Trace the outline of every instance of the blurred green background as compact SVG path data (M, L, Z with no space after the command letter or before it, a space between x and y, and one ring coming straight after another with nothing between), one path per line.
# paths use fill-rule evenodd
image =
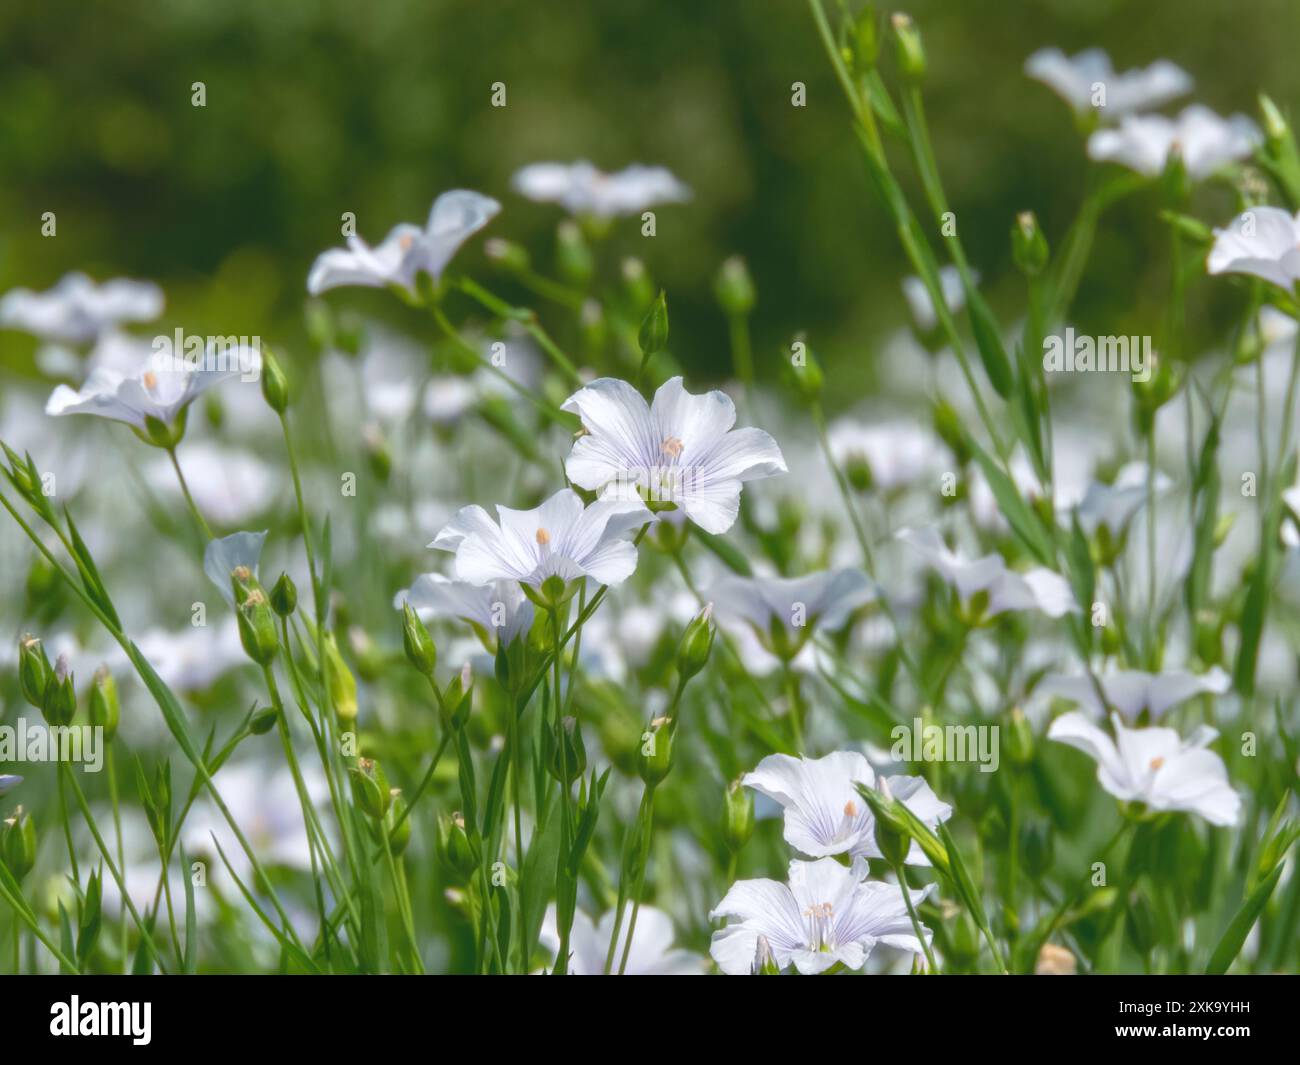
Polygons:
M722 258L738 251L748 259L760 290L755 332L761 376L793 332L805 328L828 362L846 371L838 397L858 395L850 377L869 365L873 342L906 316L898 285L907 268L883 212L874 204L842 101L802 0L612 0L608 2L269 0L46 0L0 7L0 292L20 284L44 290L70 269L157 280L169 302L159 330L251 335L300 346L305 275L315 254L339 243L340 213L355 211L360 234L375 242L398 220L422 221L436 192L461 185L497 195L506 208L488 231L523 241L546 269L559 210L523 202L508 189L512 172L529 161L587 157L607 169L638 162L665 164L696 190L691 205L660 209L658 237L642 239L635 220L624 220L614 242L616 253L642 255L670 297L675 355L699 377L727 369L726 327L712 304L711 278ZM1022 73L1024 58L1039 46L1106 47L1121 70L1167 56L1196 76L1196 99L1221 112L1255 112L1255 93L1265 89L1289 112L1300 102L1300 4L1293 0L1037 0L948 0L910 4L926 39L931 71L926 90L936 149L965 243L1006 322L1021 305L1006 238L1015 211L1033 207L1056 242L1073 216L1084 181L1083 148L1064 103ZM1107 218L1080 294L1077 318L1098 326L1156 310L1166 291L1166 240L1152 193L1132 198ZM30 368L31 338L0 332L0 365L12 372ZM1190 299L1193 335L1211 338L1221 317L1203 290ZM330 299L400 319L389 296L353 290ZM1208 192L1196 213L1220 224L1231 206L1227 194ZM58 237L39 235L43 211L57 212ZM490 85L506 82L508 107L490 107ZM790 106L794 81L807 83L807 108ZM206 83L207 107L191 106L191 84ZM480 238L459 264L483 268Z

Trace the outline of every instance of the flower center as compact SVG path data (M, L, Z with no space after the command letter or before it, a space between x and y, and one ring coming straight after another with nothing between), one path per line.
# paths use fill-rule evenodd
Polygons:
M146 389L153 391L156 388L158 383L156 375L151 371L146 371L142 377L142 382Z
M539 527L535 535L536 541L539 546L545 546L549 545L551 541L551 537L548 531L544 528Z
M854 801L850 800L844 805L844 813L846 817L852 818L857 817L858 809Z
M680 456L684 448L682 440L676 437L670 437L664 440L661 446L663 453L671 457L676 458Z
M1157 756L1150 761L1150 768L1154 771L1159 770L1165 763L1165 758L1162 756Z
M829 951L834 949L833 907L831 903L826 902L819 904L814 904L804 911L804 916L809 919L809 942L812 949L819 951Z
M399 238L399 247L404 251L408 250L411 246L413 242L413 238L409 233Z

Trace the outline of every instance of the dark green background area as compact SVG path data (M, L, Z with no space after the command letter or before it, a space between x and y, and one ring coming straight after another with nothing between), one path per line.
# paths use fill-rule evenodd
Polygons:
M111 2L5 0L0 18L0 292L19 284L44 289L70 269L155 279L170 300L160 328L244 335L300 346L305 274L316 252L339 243L340 213L354 210L361 234L375 242L398 220L422 221L436 192L460 185L497 195L506 207L489 232L522 240L548 269L557 209L525 203L509 191L509 175L527 161L587 157L607 169L635 162L666 164L697 192L690 206L662 208L655 240L641 239L634 219L619 226L611 255L642 254L671 299L674 353L700 377L726 372L726 331L713 307L710 280L720 260L735 251L747 256L760 290L755 336L761 374L793 332L804 328L832 366L868 366L874 342L905 315L898 284L907 267L883 213L872 201L846 112L802 0L494 0L396 3L389 0L147 0ZM1221 112L1255 112L1255 93L1267 90L1288 112L1300 109L1300 4L1293 0L1161 0L1157 2L950 0L909 5L923 32L931 66L925 94L939 160L963 239L1005 321L1020 311L1006 236L1016 210L1036 209L1051 240L1059 240L1080 198L1084 177L1082 146L1064 104L1021 72L1025 57L1040 46L1107 47L1120 70L1168 56L1196 76L1196 99ZM1131 319L1156 320L1167 288L1167 244L1152 192L1135 198L1107 217L1080 293L1077 318L1120 333ZM1194 339L1213 339L1226 289L1194 288L1188 301ZM0 332L0 366L27 367L32 340ZM384 294L351 292L330 300L385 315L396 311ZM1192 209L1217 224L1231 207L1227 195L1210 191L1199 195ZM40 215L57 212L58 237L40 237ZM849 401L868 384L855 373L836 398ZM508 107L490 107L490 85L507 84ZM808 107L790 106L794 81L807 84ZM194 81L207 85L207 108L190 106ZM481 239L459 264L482 270ZM894 158L915 193L906 159Z

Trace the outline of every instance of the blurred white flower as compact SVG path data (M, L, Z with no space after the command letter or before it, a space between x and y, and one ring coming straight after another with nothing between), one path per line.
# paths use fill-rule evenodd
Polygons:
M624 971L625 975L704 975L706 967L705 959L691 952L674 948L675 933L670 916L655 907L643 905L639 908L636 926ZM580 909L575 912L570 937L570 956L566 971L571 975L603 975L613 932L616 911L610 910L595 925L589 916ZM560 946L555 905L551 904L547 910L539 937L540 942L549 953L556 954ZM628 939L631 913L625 913L611 971L617 973Z
M1194 79L1177 65L1167 60L1157 60L1147 67L1116 74L1108 54L1100 48L1091 48L1069 58L1058 48L1044 48L1035 52L1026 60L1024 73L1050 87L1079 115L1094 111L1100 116L1118 118L1124 114L1156 108L1191 91Z
M903 529L897 535L900 540L917 550L956 592L964 605L980 592L988 596L984 616L991 617L1006 611L1036 609L1050 617L1057 618L1078 609L1068 582L1061 576L1045 568L1035 568L1022 573L1007 569L1005 561L998 553L967 561L947 547L935 527Z
M237 526L262 513L274 501L281 482L270 465L252 453L206 441L182 444L178 454L187 472L187 482L198 509L217 525ZM161 456L147 468L146 479L156 492L179 495L180 489L169 461Z
M43 339L78 344L93 342L107 328L121 322L151 321L161 314L164 304L162 291L153 283L122 279L111 280L99 285L83 274L75 272L66 275L52 288L42 294L21 288L12 290L0 299L0 326L30 333Z
M915 935L902 892L898 885L864 879L865 863L855 862L850 869L830 857L813 862L791 861L788 886L769 879L738 881L710 914L710 918L735 918L735 922L713 934L710 953L725 975L746 975L752 973L761 947L779 972L793 964L802 975L819 975L839 963L852 970L860 970L877 943L920 954L924 948ZM933 885L910 893L915 906L931 892Z
M480 505L463 507L428 546L455 553L454 571L460 580L480 585L510 579L537 588L551 575L569 581L588 576L602 584L611 585L622 583L636 569L637 551L626 535L656 518L639 500L598 500L586 508L573 490L564 488L533 510L514 510L498 505L499 525Z
M490 634L496 634L507 645L531 626L534 615L532 604L522 592L517 580L501 580L482 585L450 580L443 575L430 573L418 576L409 589L398 592L393 605L400 610L408 602L424 621L434 617L456 618L475 626L485 638Z
M855 610L875 597L875 590L869 578L861 570L847 568L818 572L795 578L727 576L713 584L704 595L713 603L716 615L723 624L750 626L763 644L775 653L788 651L801 646L816 629L837 630Z
M210 541L205 548L204 561L204 573L218 589L228 604L233 606L235 601L230 576L236 568L245 567L256 577L261 554L268 531L255 532L241 531Z
M1259 206L1249 209L1236 217L1228 227L1215 230L1215 241L1207 259L1207 269L1210 274L1235 273L1257 276L1291 293L1300 275L1300 213L1295 216L1277 207Z
M1080 749L1098 762L1098 779L1104 789L1121 801L1142 803L1155 812L1177 811L1195 813L1214 825L1235 825L1240 817L1241 799L1228 782L1226 769L1219 755L1205 748L1218 735L1215 730L1202 726L1185 742L1174 729L1155 727L1128 730L1117 715L1112 718L1115 740L1080 712L1070 712L1053 721L1047 737Z
M572 164L538 163L523 167L513 176L513 187L522 195L534 201L557 203L573 214L605 218L638 213L657 204L684 202L691 198L691 191L666 168L633 165L613 174L605 173L583 159Z
M211 346L202 360L192 365L182 361L164 366L157 360L143 362L131 373L102 364L93 370L80 390L59 384L46 403L46 414L53 416L87 414L122 422L147 435L150 420L172 429L191 403L211 387L233 377L254 381L260 371L260 355L254 348L241 343L238 347L219 351Z
M886 491L912 484L933 467L939 452L939 447L932 434L917 424L904 422L868 425L856 420L840 419L831 425L828 434L831 452L840 469L852 470L855 464L864 464L869 472L871 487Z
M814 858L840 856L879 858L883 857L876 841L874 816L853 785L875 788L875 775L865 756L855 751L837 751L818 759L777 754L766 756L753 771L741 778L742 784L774 800L784 811L784 840L800 852ZM951 816L952 807L939 799L922 777L898 775L886 778L891 794L931 828ZM931 863L914 841L907 857L907 863L926 866Z
M1092 535L1102 526L1116 536L1122 534L1135 514L1147 501L1148 481L1151 469L1146 462L1136 461L1127 464L1119 470L1111 484L1091 481L1077 509L1080 526L1086 534ZM1151 489L1156 496L1167 490L1171 484L1169 478L1157 470Z
M917 276L909 276L902 281L902 289L911 314L920 333L929 333L937 326L938 320L935 307L923 280ZM938 269L940 289L945 303L953 316L960 314L965 304L965 292L959 271L953 265L944 265Z
M153 629L142 634L136 642L141 652L169 688L178 693L205 691L230 669L247 664L249 660L239 639L237 623L232 614L214 625L200 626L187 625L177 630ZM124 653L113 660L117 665L125 664L126 660Z
M720 390L694 396L686 391L679 376L659 387L650 405L630 383L612 378L599 378L567 398L562 409L579 414L586 432L578 438L565 464L570 481L583 488L600 491L602 499L641 499L676 504L690 519L711 534L725 533L735 522L743 483L786 472L786 463L776 442L763 430L751 427L733 430L736 414L732 400Z
M1056 674L1045 677L1036 688L1037 693L1067 699L1087 708L1095 717L1102 718L1110 711L1118 711L1128 722L1133 722L1145 711L1153 721L1159 720L1168 710L1194 696L1205 693L1223 695L1231 686L1230 678L1221 668L1215 667L1201 676L1180 670L1151 673L1133 670L1117 671L1098 676L1105 702L1100 699L1091 678L1085 675L1069 676Z
M330 249L320 254L311 267L307 283L309 293L316 295L333 288L344 286L381 287L395 285L414 293L417 274L423 270L436 281L464 242L488 223L500 211L500 204L494 199L469 190L451 190L438 196L434 202L424 229L406 222L395 226L378 246L372 248L358 236L349 236L347 248Z
M1191 180L1201 180L1227 164L1249 157L1260 140L1259 131L1251 120L1239 114L1224 119L1202 105L1191 105L1174 120L1160 115L1130 115L1124 117L1118 129L1096 130L1088 140L1088 156L1096 162L1115 162L1148 177L1158 177L1165 169L1171 152L1179 152Z
M3 796L14 789L23 782L23 777L15 775L5 774L0 774L0 796Z
M431 378L425 385L422 401L422 412L436 426L450 426L460 420L474 405L478 398L478 392L471 378L457 375L441 375Z

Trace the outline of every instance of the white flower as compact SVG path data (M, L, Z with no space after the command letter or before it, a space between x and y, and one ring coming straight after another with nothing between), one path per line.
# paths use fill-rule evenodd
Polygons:
M1254 150L1260 139L1257 127L1246 116L1234 115L1225 120L1201 105L1191 105L1173 120L1161 115L1126 115L1118 129L1105 129L1094 132L1088 141L1088 156L1095 161L1118 163L1148 177L1157 177L1165 170L1171 151L1177 151L1181 156L1190 179L1201 180L1229 163L1248 157Z
M866 758L856 751L838 751L818 759L777 754L765 757L755 769L740 779L742 784L777 802L784 810L784 840L798 851L814 858L848 856L882 857L875 836L875 819L854 784L875 788L875 775ZM931 829L951 815L952 807L938 799L923 777L897 775L886 778L891 794ZM906 860L915 865L931 864L914 841Z
M383 287L392 284L414 293L417 273L424 271L436 281L464 242L488 223L500 211L500 204L494 199L469 190L453 190L440 194L433 204L424 230L410 223L402 223L392 229L381 244L373 248L358 236L349 236L347 248L329 249L318 256L309 272L307 288L314 295L341 286Z
M1090 536L1103 526L1116 536L1122 534L1137 511L1146 503L1151 466L1143 462L1138 461L1125 464L1110 485L1095 481L1090 483L1077 509L1080 526ZM1151 490L1157 495L1167 490L1171 483L1168 477L1156 470Z
M1236 217L1229 227L1215 230L1215 241L1207 259L1207 269L1210 274L1235 273L1257 276L1291 293L1300 275L1300 214L1294 216L1278 207L1260 206L1249 209Z
M464 506L428 546L455 553L454 569L458 579L479 585L501 580L514 580L537 588L551 575L570 581L586 576L606 585L618 585L636 570L637 551L626 535L656 517L638 500L598 500L586 508L578 495L570 489L560 490L534 510L513 510L498 505L499 525L480 505Z
M1201 676L1180 670L1152 673L1133 670L1117 671L1097 677L1105 699L1103 704L1091 679L1084 675L1075 676L1049 675L1041 681L1036 690L1042 694L1064 698L1086 707L1094 716L1103 717L1110 710L1118 711L1127 721L1134 722L1145 711L1153 721L1159 720L1168 710L1194 696L1205 693L1221 695L1227 692L1232 684L1229 677L1219 666Z
M147 631L136 641L141 653L153 666L164 683L175 692L181 693L207 690L229 670L246 665L249 661L239 637L237 623L233 615L228 615L220 623L204 627L186 624L176 631L157 629ZM124 654L114 657L110 664L125 665L127 660ZM228 579L225 594L230 596Z
M706 961L697 954L673 948L675 933L670 916L655 907L641 905L624 975L704 975ZM567 971L571 975L603 975L613 932L615 910L608 911L596 925L583 910L576 910L571 930ZM557 953L560 946L555 904L551 904L547 910L539 938L541 944L551 953ZM617 973L629 937L630 907L626 912L613 958L612 972Z
M483 634L496 633L507 646L519 635L528 631L534 616L533 608L515 580L501 580L482 585L450 580L439 573L418 576L410 588L397 593L393 605L400 610L408 601L424 621L434 616L457 618L475 626Z
M978 593L986 593L988 601L983 614L991 617L1006 611L1036 609L1050 617L1057 618L1077 609L1069 583L1059 575L1045 568L1037 568L1021 573L1008 570L1004 559L998 553L967 561L947 547L935 528L926 527L917 529L902 529L897 537L919 551L926 560L956 591L960 600L966 605Z
M788 886L769 879L737 881L709 917L737 919L712 935L710 953L726 975L750 975L763 940L763 951L782 972L792 964L803 975L816 975L840 963L850 970L860 970L877 943L920 954L924 949L914 932L900 887L892 884L864 879L865 863L856 863L849 869L830 857L813 862L791 861ZM934 885L910 893L914 906L925 898Z
M706 599L712 601L718 618L725 623L750 625L767 648L785 641L780 651L798 649L817 627L832 630L840 628L857 608L874 598L875 592L869 578L859 569L846 568L832 571L822 571L795 578L781 578L729 576L718 581L705 594Z
M785 460L772 436L757 428L732 429L737 414L732 400L720 390L694 396L686 391L679 376L659 387L651 405L626 381L602 377L574 393L563 405L564 410L579 414L586 432L577 440L565 464L571 482L590 490L600 490L603 498L636 499L643 495L655 502L674 502L691 520L710 533L725 533L737 519L742 483L786 472Z
M272 466L252 453L205 441L183 444L178 453L187 475L187 481L199 511L217 525L238 526L263 513L278 496L281 486L280 478ZM180 489L169 460L162 455L146 469L146 479L155 491L165 494L179 494Z
M1193 84L1191 76L1169 60L1159 60L1144 69L1134 69L1117 75L1106 52L1098 48L1088 49L1069 59L1059 48L1044 48L1032 54L1025 63L1025 74L1051 87L1077 114L1085 114L1092 110L1105 117L1118 117L1127 113L1156 108L1191 91Z
M0 326L21 330L48 340L79 344L92 342L108 327L121 322L149 321L159 317L163 308L163 293L152 283L121 279L111 280L97 286L87 275L73 272L66 275L51 289L41 294L27 289L13 289L0 300Z
M888 424L868 425L842 418L831 425L828 436L832 454L840 468L850 468L856 463L864 463L869 470L871 486L886 491L913 483L934 464L938 449L933 436L915 424L902 422Z
M1175 811L1195 813L1215 825L1235 825L1240 817L1241 799L1229 784L1223 760L1205 747L1218 733L1203 725L1185 742L1173 728L1153 727L1129 730L1116 715L1112 720L1116 737L1115 741L1081 712L1070 712L1053 721L1047 736L1083 751L1098 762L1098 780L1107 792L1124 802L1141 802L1153 811Z
M204 573L218 589L228 604L235 605L231 579L231 575L236 568L245 567L256 577L261 554L268 531L257 532L237 532L222 538L212 540L206 545L204 557Z
M209 349L202 361L196 364L149 361L130 375L105 365L93 370L80 390L59 384L46 403L46 414L53 416L87 414L122 422L144 434L148 433L150 419L170 429L189 405L209 388L232 377L253 381L260 371L260 354L243 344L232 350Z
M938 323L935 307L923 280L916 276L909 276L902 281L902 289L910 311L919 331L924 334L932 331ZM955 266L945 265L938 270L941 294L948 309L955 317L965 306L965 289L959 272Z
M605 218L638 213L659 203L685 202L691 198L691 191L665 168L633 165L613 174L604 173L584 159L569 165L558 163L539 163L525 166L514 175L513 186L520 194L534 201L558 203L572 214Z

